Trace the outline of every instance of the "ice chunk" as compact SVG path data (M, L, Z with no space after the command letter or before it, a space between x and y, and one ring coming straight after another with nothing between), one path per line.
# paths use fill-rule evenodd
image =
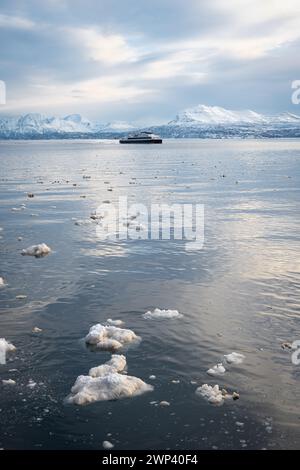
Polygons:
M128 329L124 329L114 326L105 326L101 324L96 324L90 328L88 335L85 338L86 343L100 349L107 350L117 350L131 343L140 341L141 338L136 335L132 330Z
M211 386L207 384L204 384L196 389L196 394L201 396L207 400L210 404L217 405L222 405L224 402L224 398L222 394L222 392L217 384L215 386Z
M11 343L7 341L3 338L0 338L0 364L6 364L6 353L8 352L12 352L16 350L16 347Z
M33 256L37 258L43 257L49 254L50 254L51 250L45 243L41 243L41 244L31 246L26 249L23 249L21 253L24 257L25 255L29 256Z
M37 383L35 382L31 379L29 379L29 381L27 385L27 387L31 388L32 389L36 387Z
M120 326L124 324L125 323L121 320L117 320L119 319L114 320L110 318L108 320L107 318L107 323L111 324L109 325Z
M4 287L5 283L3 278L1 276L0 279L0 288L3 287Z
M226 362L230 364L240 364L244 361L245 357L244 355L240 353L233 352L227 355L224 355Z
M146 319L159 319L164 318L162 319L179 318L183 316L184 315L180 314L177 310L162 310L158 308L155 308L154 311L148 311L142 315Z
M3 379L2 382L3 385L16 385L16 382L12 379L6 379L8 380Z
M222 363L218 363L218 364L207 370L207 373L212 376L219 376L224 374L226 370Z
M127 365L125 356L123 355L118 355L116 354L111 357L110 361L109 361L104 364L97 367L91 368L89 372L89 376L94 377L98 377L106 375L110 373L115 373L124 371Z
M171 405L170 404L168 401L163 401L159 402L159 405L163 407L167 407Z
M104 449L111 449L114 447L114 443L113 445L110 441L103 441L102 445Z
M41 331L43 330L38 327L34 327L32 331L32 332L37 333L43 332Z
M226 389L220 389L219 385L217 384L213 386L211 386L207 384L203 384L203 385L197 388L195 393L201 396L205 399L211 404L216 405L218 406L223 405L224 401L230 399L235 400L239 399L239 395L237 392L233 392L233 394L228 393Z
M78 377L74 385L71 390L71 394L66 399L67 403L83 405L99 401L104 401L136 396L153 390L152 386L133 376L123 375L117 372L110 372L106 375L102 375L96 378L82 375Z

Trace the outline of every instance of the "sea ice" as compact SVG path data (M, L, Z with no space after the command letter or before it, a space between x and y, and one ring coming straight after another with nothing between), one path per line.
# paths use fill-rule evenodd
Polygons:
M110 373L118 373L124 371L127 365L125 356L124 355L120 355L114 354L116 355L112 355L111 359L107 362L105 364L99 365L101 366L91 368L89 372L89 376L94 377L98 377L106 375Z
M147 384L137 377L121 374L118 370L123 371L126 365L126 361L125 356L113 355L110 361L98 367L92 368L87 376L82 375L77 378L74 385L71 390L71 394L67 397L66 402L72 404L83 405L99 401L104 401L136 396L153 390L152 386Z
M113 445L110 441L103 441L102 445L104 449L111 449L114 447L114 443Z
M3 287L4 287L5 283L3 278L1 276L0 279L0 288Z
M110 318L108 320L107 318L107 323L111 324L109 325L120 326L124 324L125 323L121 320L114 320Z
M222 363L218 363L218 364L207 370L207 373L212 376L219 376L224 374L226 370Z
M240 353L233 352L227 355L224 355L226 362L230 364L240 364L244 361L245 357L244 355Z
M154 311L148 311L142 315L146 319L160 319L179 318L183 316L184 315L180 314L177 310L162 310L158 308L155 308Z
M33 256L37 258L43 257L49 254L51 251L50 247L48 247L45 243L41 243L41 244L31 246L26 249L23 249L21 253L24 257L26 255L30 256Z
M3 379L2 382L3 385L16 385L16 382L12 379L6 379L8 380Z
M219 385L217 384L213 386L211 386L207 384L203 384L203 385L197 388L195 393L201 396L207 400L210 404L217 405L223 405L224 401L225 400L229 399L236 400L239 398L239 394L237 392L233 392L233 394L228 393L226 389L220 389Z
M132 330L128 329L124 329L114 326L104 326L101 324L96 324L90 328L88 335L85 338L86 343L94 346L100 349L107 350L117 350L133 342L138 342L141 338L135 334Z
M16 350L16 347L11 343L7 341L3 338L0 338L0 364L6 364L6 353L8 352L12 352Z

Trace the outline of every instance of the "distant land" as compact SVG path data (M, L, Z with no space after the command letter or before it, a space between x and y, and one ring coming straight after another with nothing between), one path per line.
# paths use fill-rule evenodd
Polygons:
M300 137L300 116L287 112L274 115L264 115L251 110L239 111L231 110L216 106L207 106L203 104L187 109L179 113L175 118L166 124L149 126L145 129L155 132L165 138L221 138L225 139L234 138L291 138ZM65 117L47 116L37 113L30 113L25 115L14 117L0 117L0 139L59 139L82 138L109 139L118 138L135 131L143 130L128 123L120 121L105 124L91 121L78 114L72 114Z

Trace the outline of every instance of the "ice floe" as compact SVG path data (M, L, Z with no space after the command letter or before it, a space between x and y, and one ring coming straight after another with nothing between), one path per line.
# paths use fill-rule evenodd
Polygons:
M223 404L225 400L229 399L236 400L239 398L239 394L236 392L231 393L233 394L228 393L226 389L220 389L219 385L217 384L213 386L211 386L207 384L203 384L203 385L197 388L195 393L200 396L207 400L210 404L219 406Z
M218 376L223 375L226 371L226 370L222 363L218 363L218 364L207 370L207 373L212 376Z
M125 356L124 355L120 355L114 354L116 355L112 355L111 359L107 362L105 364L99 365L101 366L91 368L89 372L89 376L94 377L98 377L109 374L110 373L118 373L124 371L127 365Z
M77 378L74 385L71 390L71 394L66 398L66 402L71 404L84 405L99 401L103 401L112 400L136 396L153 390L153 386L146 383L142 380L136 377L123 374L118 371L120 368L122 372L126 364L126 360L124 356L113 355L110 361L98 367L92 368L89 373L95 376L87 375L88 376L81 375Z
M2 384L6 386L7 385L16 385L16 382L12 379L3 379L2 382Z
M240 353L232 352L232 353L225 355L224 354L225 359L228 364L240 364L244 361L245 357L244 355Z
M51 253L51 248L46 245L45 243L41 243L41 244L31 246L26 249L23 249L21 253L24 256L33 256L37 258L43 257Z
M113 445L110 441L105 440L107 441L103 441L102 444L103 448L107 450L112 449L114 447L114 443Z
M107 323L111 325L118 326L120 326L124 324L124 322L123 321L118 319L114 320L110 318L108 320L107 318Z
M13 344L9 342L4 338L0 338L0 364L6 364L6 353L13 352L17 349L16 348Z
M85 342L89 345L91 345L99 349L108 350L117 350L131 343L138 342L142 339L132 331L133 330L120 328L115 326L105 326L101 324L96 324L90 328L88 335L85 338Z
M3 278L1 276L0 278L0 288L5 286L5 283Z
M183 316L183 315L176 310L164 309L162 310L158 308L156 308L152 311L148 311L142 315L146 319L162 319L179 318Z

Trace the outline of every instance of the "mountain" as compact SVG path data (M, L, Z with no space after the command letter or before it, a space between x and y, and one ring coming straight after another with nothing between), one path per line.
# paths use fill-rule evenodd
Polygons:
M194 138L269 138L300 137L300 116L288 112L275 115L264 115L251 110L247 110L241 111L231 110L216 106L207 106L202 104L195 107L186 109L177 115L174 120L165 125L152 127L153 132L159 133L163 137L183 138L187 137Z
M158 126L153 126L147 129L159 134L163 137L182 138L259 138L300 137L300 116L288 112L275 115L264 115L251 110L240 111L231 110L216 106L208 106L201 104L195 107L186 109L181 112L172 120L166 124ZM73 114L63 117L51 117L36 113L32 113L17 117L0 117L0 138L4 139L81 138L116 138L138 129L126 122L118 121L107 123L92 122L78 114Z

